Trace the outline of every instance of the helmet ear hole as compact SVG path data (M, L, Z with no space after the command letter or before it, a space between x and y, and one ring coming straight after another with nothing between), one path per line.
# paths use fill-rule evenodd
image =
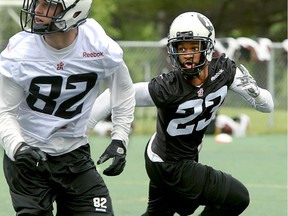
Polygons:
M73 18L74 18L78 17L81 13L81 11L78 11L73 14Z

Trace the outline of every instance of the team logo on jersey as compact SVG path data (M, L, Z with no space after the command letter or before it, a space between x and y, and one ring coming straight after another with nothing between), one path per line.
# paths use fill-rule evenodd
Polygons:
M196 92L198 93L198 97L202 97L204 94L204 90L205 89L201 88Z
M64 63L61 61L62 62L58 63L56 69L59 70L63 70L64 68Z
M219 70L215 75L211 77L211 81L213 81L217 79L217 77L218 77L225 71L223 69L219 69Z

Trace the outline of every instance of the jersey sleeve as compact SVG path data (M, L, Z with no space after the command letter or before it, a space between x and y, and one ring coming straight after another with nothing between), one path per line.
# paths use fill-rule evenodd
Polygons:
M111 113L110 97L110 93L109 89L107 89L101 93L97 98L93 106L90 116L87 128L87 134L95 127L97 123L107 118ZM148 107L155 106L149 93L148 88L148 82L141 82L133 84L133 85L135 92L135 102L136 102L135 106L138 107Z
M139 82L134 84L135 93L136 107L148 107L155 106L155 105L150 95L148 86L149 82Z
M17 63L13 60L19 57L20 53L14 52L14 49L24 33L19 33L11 38L10 38L9 42L5 49L1 52L0 61L0 129L0 137L1 143L6 153L11 160L14 160L14 155L15 149L19 143L24 141L21 130L20 126L17 120L17 113L21 102L23 98L24 92L23 88L18 85L14 80L21 79L18 73Z
M24 141L22 136L20 127L17 121L17 114L18 108L22 100L23 94L23 89L10 79L6 77L1 74L0 77L0 128L1 128L0 132L0 136L1 142L6 153L11 160L14 160L14 152L16 147L19 143ZM1 66L0 69L1 71Z
M1 52L0 61L1 61L0 66L0 73L5 76L12 79L16 80L21 78L21 77L18 72L19 70L19 66L16 62L17 59L21 58L22 54L22 52L25 52L25 47L22 47L18 48L17 45L20 46L19 43L21 40L25 40L22 36L26 35L22 33L18 33L9 39L9 41L5 49Z
M126 146L128 145L130 129L132 121L134 120L135 98L135 89L134 91L132 80L130 76L129 71L126 65L123 63L117 68L117 72L111 78L110 84L109 86L111 94L110 99L112 119L113 126L111 136L112 139L122 140Z
M107 45L107 49L105 57L105 59L103 59L103 65L106 70L109 73L106 73L106 77L109 76L115 71L114 68L117 67L123 63L123 51L121 47L113 40L108 36L106 38Z
M89 133L98 123L99 122L107 118L111 113L110 97L110 93L109 89L107 89L99 95L95 101L92 108L87 126L87 129L86 134L90 134Z
M115 68L122 64L123 60L123 51L119 44L106 34L105 30L103 28L96 20L92 19L87 19L85 25L81 25L80 28L85 28L85 32L86 32L84 40L85 40L85 43L89 44L89 45L94 47L102 52L103 52L103 56L105 56L102 60L102 65L101 65L105 70L104 78L106 78L110 76L115 72L116 72ZM90 35L94 35L91 38ZM89 41L89 43L86 42Z

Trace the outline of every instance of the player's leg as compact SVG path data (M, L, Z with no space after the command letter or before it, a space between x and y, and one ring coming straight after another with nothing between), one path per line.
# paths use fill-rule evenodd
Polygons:
M159 178L159 174L161 177L161 172L159 172L158 166L162 166L163 163L158 163L152 162L149 158L147 154L147 150L148 144L147 145L144 154L146 172L150 179L149 185L148 204L146 211L142 216L173 216L175 212L172 208L174 207L173 203L170 203L174 201L173 197L170 197L169 192L165 189L163 187L164 186L161 182L161 178L164 177ZM157 184L154 183L157 182ZM155 181L152 180L154 179Z
M188 199L183 196L184 195L179 196L179 194L175 194L175 205L177 206L176 213L177 213L181 216L185 216L192 215L195 211L200 205L200 204L199 200L195 199Z
M60 196L57 197L57 216L71 216L69 215L78 216L90 216L94 215L101 216L113 216L112 202L110 197L109 192L101 177L96 170L91 169L91 170L86 171L80 175L77 175L73 181L67 182L67 185L62 185L67 187L67 190L63 191Z
M173 209L174 205L174 197L170 197L172 196L165 190L157 186L150 181L149 185L149 189L148 206L146 212L141 216L160 216L158 215L165 216L173 216L175 212Z
M61 160L63 168L59 174L55 175L56 171L55 169L53 179L61 186L56 200L57 206L57 216L90 216L94 215L101 216L114 216L111 198L108 190L102 178L96 169L93 161L90 156L90 149L88 144L67 154L53 158L55 166Z
M173 190L176 198L175 206L177 206L176 212L182 215L188 215L194 213L200 204L207 206L201 215L225 215L234 216L238 215L245 210L249 203L249 195L248 191L244 185L230 175L220 171L216 170L209 166L204 165L191 160L187 160L176 166L178 166L177 170L181 170L181 179L178 184L174 184Z
M214 174L210 175L210 178L207 183L208 187L206 187L204 192L204 196L206 196L206 206L200 216L227 216L225 215L233 216L237 216L241 214L248 206L250 200L248 191L244 185L236 179L229 175L221 172L215 175ZM220 193L216 191L223 190L223 186L227 188L227 193ZM215 171L218 172L220 171Z
M26 170L20 169L16 166L14 161L11 161L4 153L3 165L5 177L9 187L13 205L14 209L19 216L23 215L46 216L52 216L53 205L52 204L55 198L55 194L50 186L48 182L48 171L43 167L39 167L39 170L35 169L31 170Z
M168 216L173 215L177 212L181 215L188 215L193 213L198 207L200 203L193 198L197 197L201 194L203 185L204 185L203 181L205 173L197 173L194 177L193 171L191 167L195 168L198 163L191 161L193 160L182 161L178 163L172 162L173 163L165 162L166 163L158 162L152 162L145 153L145 164L147 173L150 179L149 190L149 195L147 211L144 215L163 215ZM200 179L194 182L192 179L196 180L195 179L195 176Z

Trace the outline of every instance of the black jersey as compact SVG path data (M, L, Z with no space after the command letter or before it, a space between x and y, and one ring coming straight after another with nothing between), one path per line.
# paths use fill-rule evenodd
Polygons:
M157 108L157 132L152 145L152 151L159 156L165 161L176 161L184 159L195 159L198 153L197 145L201 144L206 129L211 120L214 118L219 107L223 103L229 87L233 82L236 71L236 64L231 60L223 55L212 60L209 65L209 75L203 84L198 87L192 86L182 75L180 71L172 71L166 74L162 74L149 82L149 92Z

